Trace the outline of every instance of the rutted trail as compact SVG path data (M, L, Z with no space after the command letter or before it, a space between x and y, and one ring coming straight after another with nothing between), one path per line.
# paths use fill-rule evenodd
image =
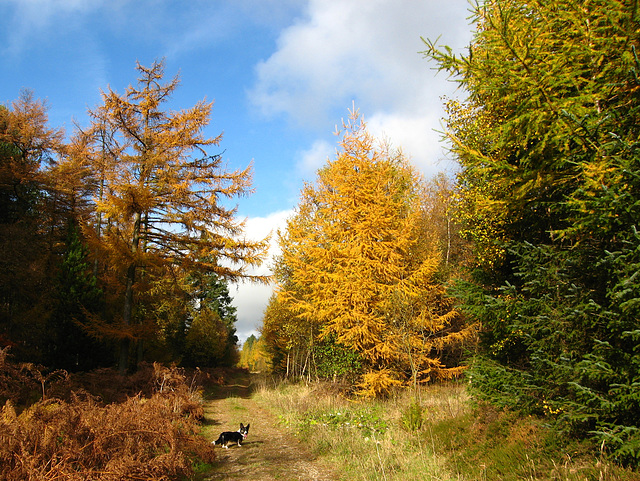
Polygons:
M277 419L270 413L258 405L251 397L252 386L251 375L247 374L215 390L205 404L205 433L210 440L215 440L221 431L236 431L241 423L251 423L249 434L240 448L234 445L228 449L216 446L217 461L216 468L203 479L207 480L282 481L296 480L315 481L332 481L340 478L327 466L314 459L308 449L297 439L278 426Z

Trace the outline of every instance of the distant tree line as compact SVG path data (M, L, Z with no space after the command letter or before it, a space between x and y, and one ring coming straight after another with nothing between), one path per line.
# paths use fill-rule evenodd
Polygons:
M268 372L272 369L268 362L268 356L265 350L264 341L262 338L258 338L252 333L245 341L240 352L240 359L238 365L241 367L246 368L253 372Z

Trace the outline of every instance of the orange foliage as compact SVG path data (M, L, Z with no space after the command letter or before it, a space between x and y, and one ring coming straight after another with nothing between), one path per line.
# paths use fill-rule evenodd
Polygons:
M219 199L251 194L251 168L229 172L223 167L221 155L210 155L205 149L218 145L222 137L204 138L203 130L209 122L213 103L201 101L191 108L178 111L161 110L179 84L177 76L164 83L164 62L156 62L150 67L136 65L140 76L136 86L129 86L122 95L110 89L102 93L103 104L89 112L93 123L86 132L79 132L68 150L67 171L82 174L85 187L91 194L94 209L83 221L83 231L97 258L103 263L103 280L108 283L122 307L105 322L93 321L94 334L120 341L120 368L123 373L128 367L130 342L152 337L157 326L140 305L152 295L153 286L173 277L175 271L188 272L192 270L214 273L229 281L244 279L267 283L267 277L250 275L246 268L261 264L267 248L267 241L252 241L242 237L245 223L235 218L236 208L226 208Z
M414 382L449 376L448 369L437 360L443 347L474 337L475 327L467 328L445 295L443 286L436 281L441 257L433 242L429 242L423 231L425 227L421 205L421 180L402 154L384 145L378 146L358 113L354 111L344 130L337 157L319 171L316 184L306 184L295 216L288 220L286 233L280 235L282 254L275 271L280 285L275 302L284 323L278 323L276 317L265 318L270 336L277 334L277 328L294 343L288 350L288 357L303 341L312 346L316 333L325 338L334 335L337 343L362 355L370 372L364 376L361 387L363 395L379 395L410 377ZM303 335L296 343L295 332Z
M140 393L121 402L103 405L98 398L81 389L71 391L66 400L54 397L34 403L19 413L15 404L9 399L0 411L0 470L3 480L11 481L96 480L110 481L133 479L166 480L193 475L192 462L196 459L211 463L214 458L213 446L199 435L199 420L203 415L202 404L198 392L190 389L183 374L175 368L169 369L156 365L144 382L152 387L153 393L147 397ZM6 351L2 351L3 359L0 377L19 376L19 369L5 362ZM102 384L106 381L103 373Z

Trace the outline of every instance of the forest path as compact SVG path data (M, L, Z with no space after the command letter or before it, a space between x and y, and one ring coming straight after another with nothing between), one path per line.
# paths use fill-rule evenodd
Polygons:
M219 480L268 481L274 480L283 481L303 480L308 481L333 481L339 479L331 467L316 460L310 451L300 441L280 427L276 418L251 398L257 377L248 373L242 373L206 394L204 435L211 441L216 440L222 431L236 431L241 423L245 424L250 423L249 434L240 448L234 445L227 449L215 446L217 457L214 469L200 479L208 481Z

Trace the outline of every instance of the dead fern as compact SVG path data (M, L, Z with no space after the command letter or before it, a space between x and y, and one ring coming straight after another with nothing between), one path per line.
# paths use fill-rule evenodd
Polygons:
M7 399L0 412L0 480L15 481L92 480L100 481L133 480L168 480L193 475L192 464L196 461L211 463L215 457L211 444L199 435L199 420L203 415L201 397L198 389L187 383L184 373L177 369L154 365L147 380L139 383L152 387L150 396L140 392L117 403L104 404L100 398L79 387L69 392L67 399L59 399L48 396L25 408L18 414L12 401ZM6 359L0 360L0 379L10 384ZM10 373L21 375L19 368Z

